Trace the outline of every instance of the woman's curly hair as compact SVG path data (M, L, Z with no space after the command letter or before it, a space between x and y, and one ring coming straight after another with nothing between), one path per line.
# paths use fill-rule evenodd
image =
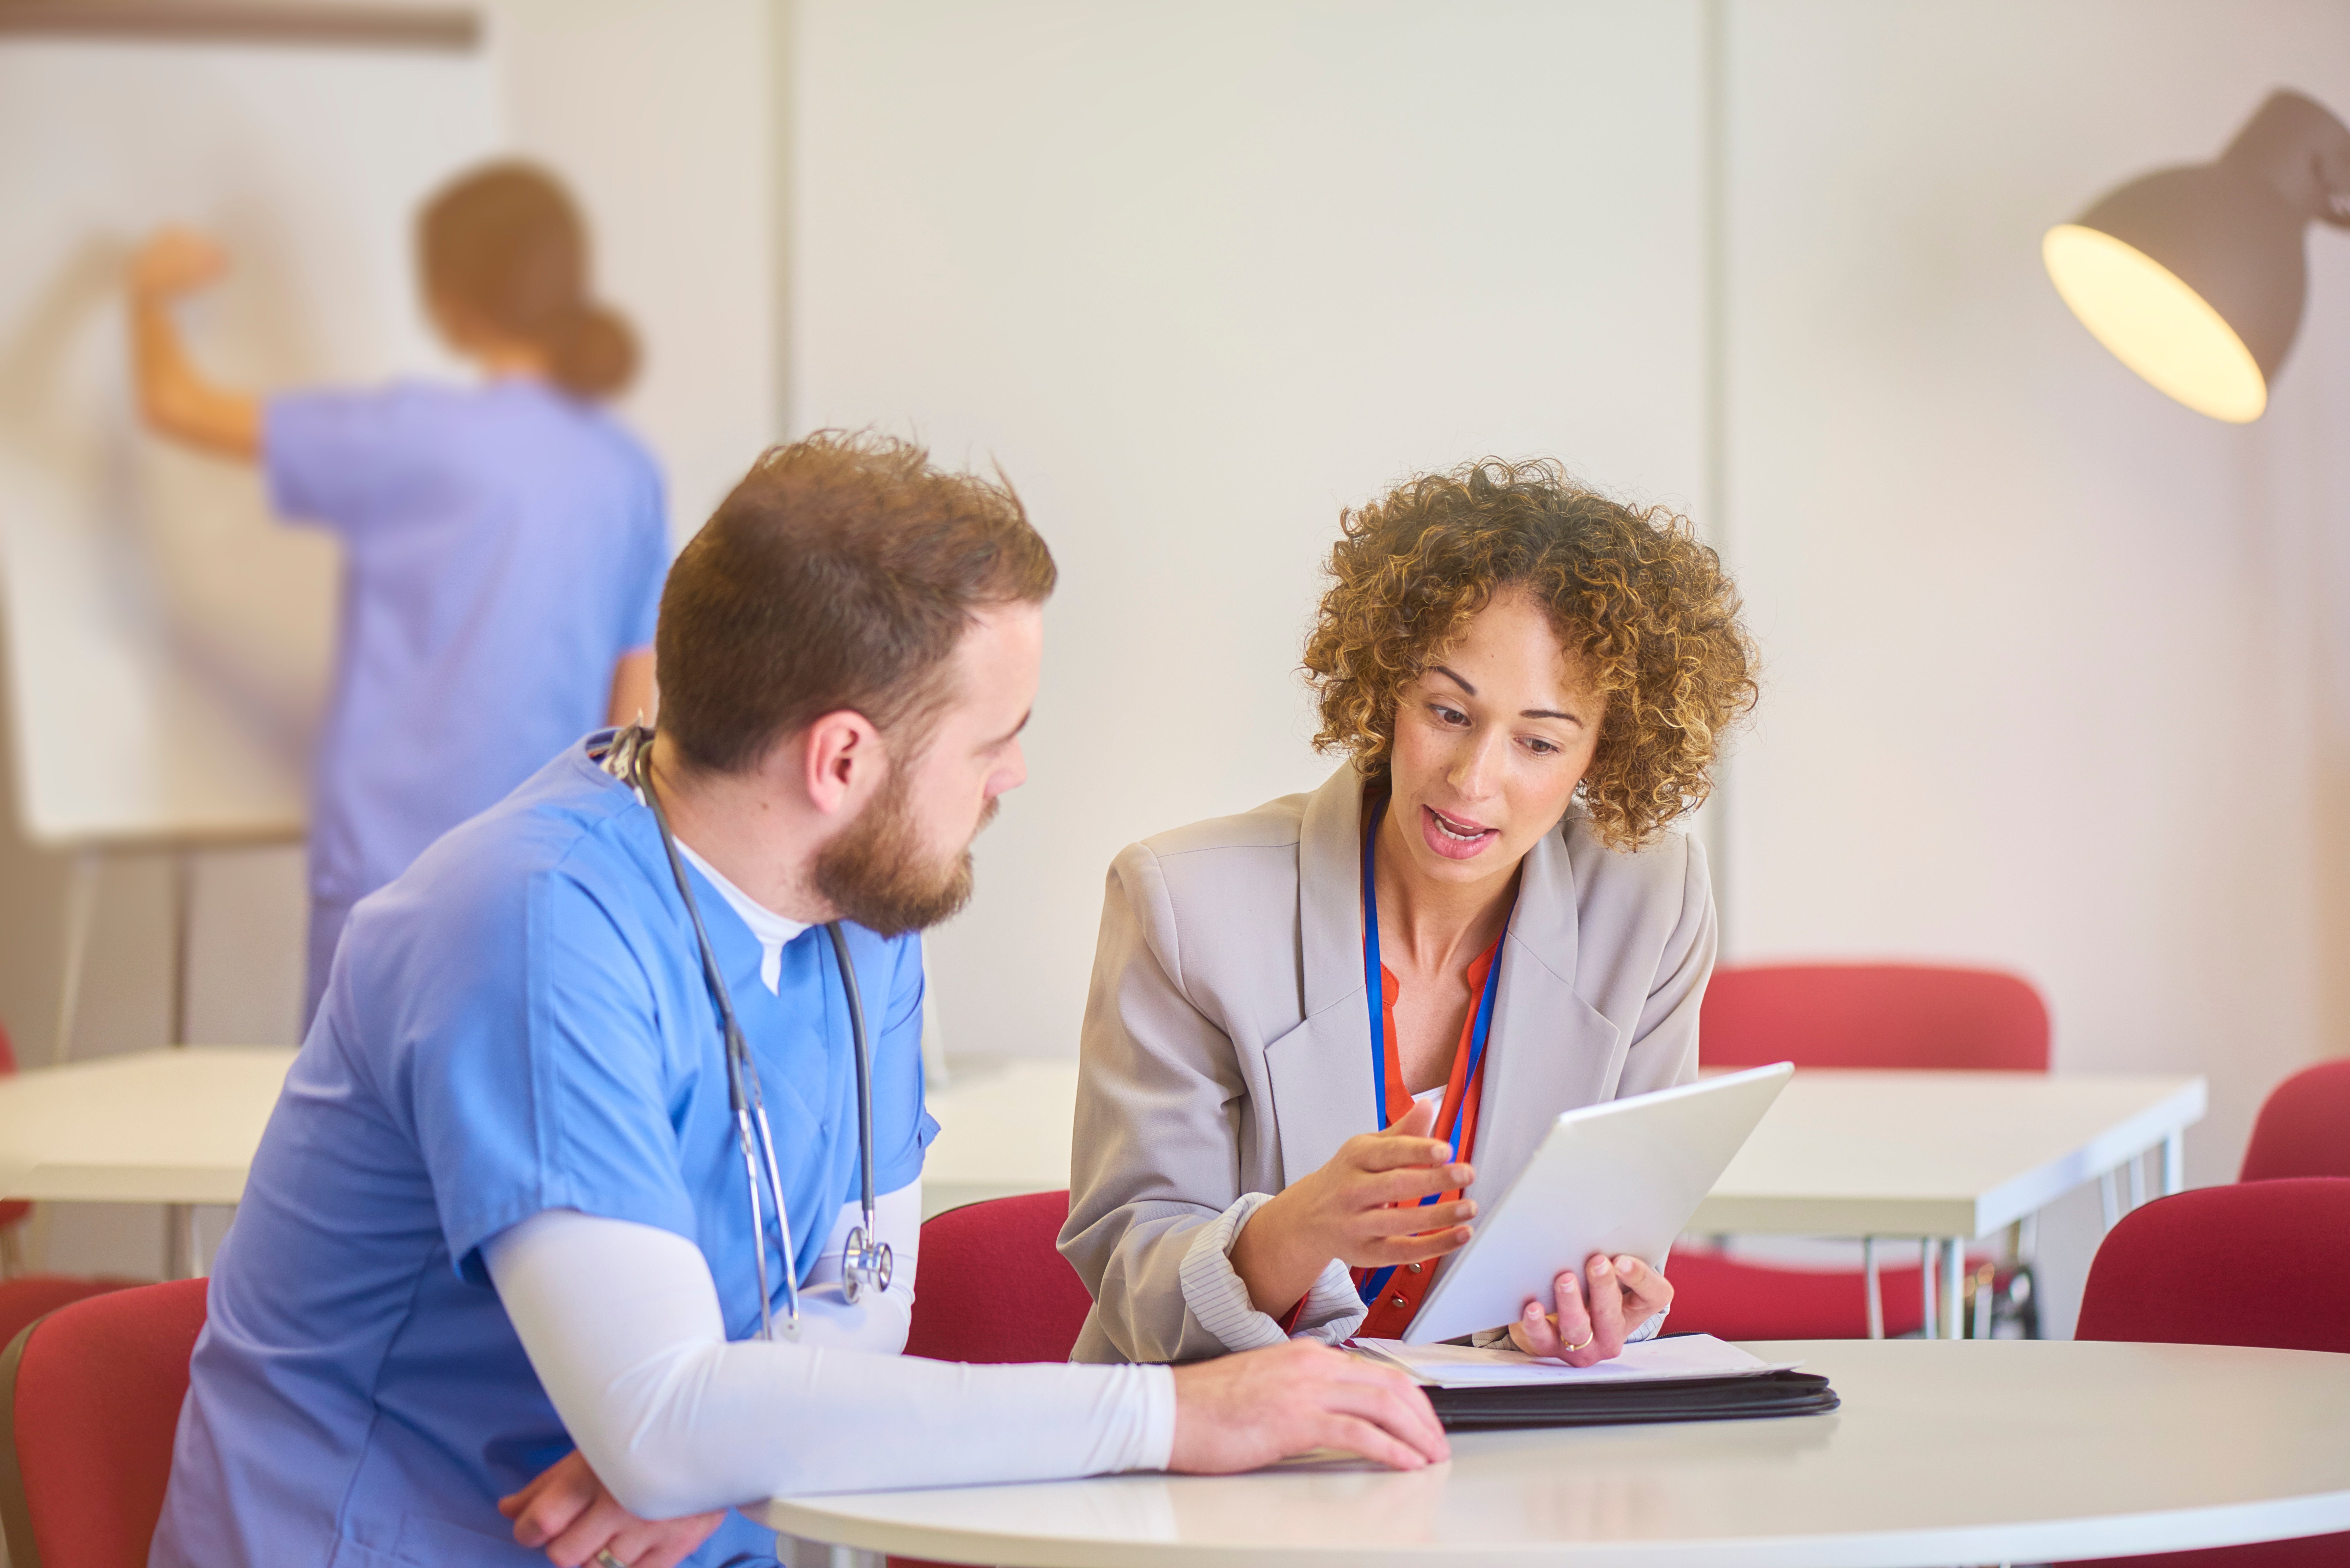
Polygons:
M1367 777L1387 774L1400 695L1500 591L1523 588L1545 606L1561 640L1607 705L1594 759L1578 790L1597 836L1623 852L1657 840L1674 819L1705 800L1726 732L1754 706L1759 654L1739 618L1742 602L1714 551L1698 539L1689 520L1659 506L1635 511L1577 483L1555 461L1484 459L1449 472L1413 478L1372 504L1342 514L1343 535L1330 555L1328 587L1305 649L1304 668L1319 701L1318 750L1348 752Z

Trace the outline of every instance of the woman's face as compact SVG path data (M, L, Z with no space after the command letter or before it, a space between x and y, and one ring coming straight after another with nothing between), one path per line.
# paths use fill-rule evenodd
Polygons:
M1470 885L1512 871L1537 839L1558 824L1592 759L1605 712L1605 700L1588 691L1579 661L1567 657L1542 606L1523 590L1504 590L1471 619L1460 640L1402 692L1395 722L1389 813L1412 870L1438 881Z

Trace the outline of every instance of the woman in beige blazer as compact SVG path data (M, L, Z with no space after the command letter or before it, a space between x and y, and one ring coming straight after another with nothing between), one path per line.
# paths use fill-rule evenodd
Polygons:
M1131 845L1112 864L1084 1030L1069 1218L1059 1245L1096 1298L1074 1355L1080 1360L1183 1361L1283 1341L1400 1331L1442 1257L1466 1241L1477 1194L1506 1190L1559 1111L1689 1081L1696 1074L1698 1008L1715 955L1715 918L1702 847L1673 825L1707 794L1721 734L1752 704L1754 660L1733 587L1681 517L1625 507L1572 482L1555 463L1486 462L1412 481L1346 518L1305 665L1321 707L1320 745L1349 758L1319 789ZM1553 1303L1532 1303L1507 1332L1523 1348L1587 1366L1659 1325L1670 1285L1636 1258L1562 1260ZM1369 1006L1375 955L1384 1005Z

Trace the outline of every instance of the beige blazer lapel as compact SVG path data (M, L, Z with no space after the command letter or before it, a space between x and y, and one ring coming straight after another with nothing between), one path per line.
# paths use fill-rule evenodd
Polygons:
M1298 898L1304 1021L1264 1049L1286 1183L1321 1168L1347 1138L1373 1129L1377 1116L1372 1086L1360 909L1361 780L1351 764L1343 765L1309 798L1300 827Z
M1473 1162L1478 1169L1477 1196L1489 1210L1526 1166L1561 1106L1598 1103L1613 1096L1618 1030L1581 998L1572 983L1577 963L1577 901L1573 869L1562 831L1555 829L1534 844L1523 863L1521 885L1503 954L1499 992L1491 1029Z

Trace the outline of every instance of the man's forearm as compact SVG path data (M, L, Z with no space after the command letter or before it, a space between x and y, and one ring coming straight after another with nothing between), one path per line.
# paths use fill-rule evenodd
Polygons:
M667 1518L781 1494L1046 1479L1167 1465L1174 1439L1174 1383L1166 1367L1047 1365L981 1366L754 1341L729 1343L709 1267L693 1241L650 1226L554 1210L523 1221L494 1240L485 1251L494 1282L541 1383L587 1459L622 1504L643 1518Z

